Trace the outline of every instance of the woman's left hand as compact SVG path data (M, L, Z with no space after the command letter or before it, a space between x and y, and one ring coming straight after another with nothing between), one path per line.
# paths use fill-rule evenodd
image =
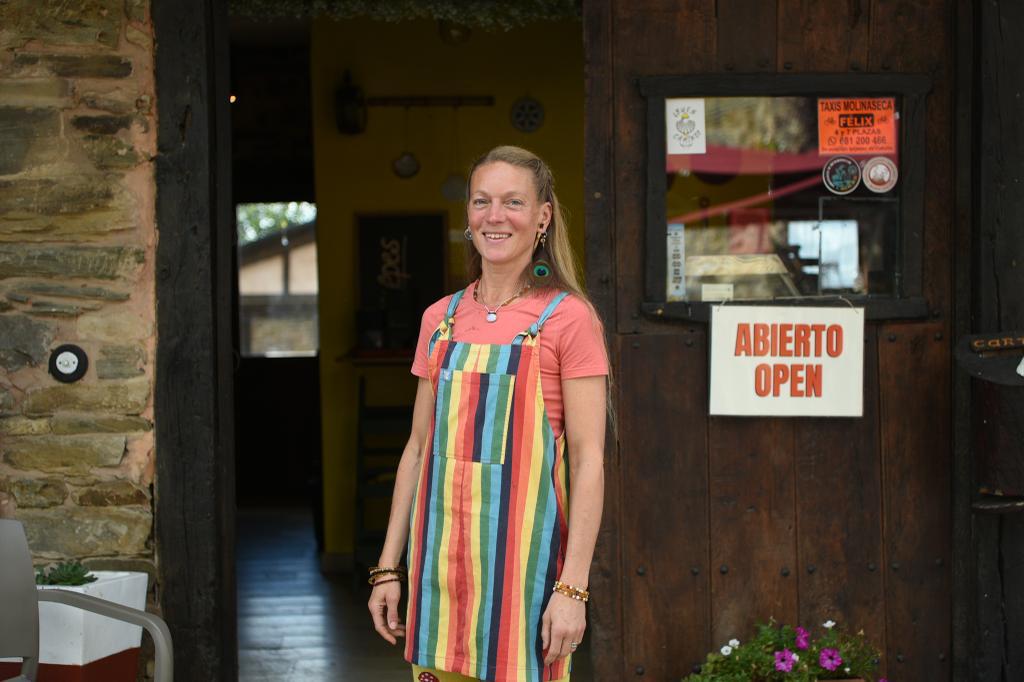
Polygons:
M584 603L556 592L552 594L548 606L543 615L541 632L543 649L546 651L545 664L550 664L569 655L582 640L586 627L586 612Z

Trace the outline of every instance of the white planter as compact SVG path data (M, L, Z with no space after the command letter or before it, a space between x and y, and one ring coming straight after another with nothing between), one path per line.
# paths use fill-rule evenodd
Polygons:
M65 605L42 601L39 605L40 625L40 663L46 663L82 666L125 650L140 647L143 628ZM145 572L93 571L97 581L80 586L39 586L39 589L62 589L79 592L141 610L145 608L148 576Z

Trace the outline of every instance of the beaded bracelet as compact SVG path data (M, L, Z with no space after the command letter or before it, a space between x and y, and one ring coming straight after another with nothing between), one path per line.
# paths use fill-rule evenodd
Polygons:
M406 569L401 566L388 567L380 566L374 566L369 569L369 575L374 575L380 573L406 573Z
M553 587L552 591L585 603L589 601L589 591L566 584L556 580Z
M406 569L400 566L390 567L374 566L369 569L369 573L368 584L374 585L384 581L378 579L388 575L395 576L394 580L400 580L406 578Z

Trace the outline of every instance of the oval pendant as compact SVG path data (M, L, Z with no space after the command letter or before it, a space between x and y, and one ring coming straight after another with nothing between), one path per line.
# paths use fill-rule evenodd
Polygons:
M497 313L495 312L488 312L486 316L486 318L487 322L492 323L496 322L497 318Z

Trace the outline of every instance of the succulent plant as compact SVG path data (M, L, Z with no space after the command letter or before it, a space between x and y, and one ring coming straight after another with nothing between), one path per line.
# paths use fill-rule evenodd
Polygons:
M38 568L36 575L36 585L44 585L78 586L96 581L97 577L91 574L87 568L79 561L62 562L46 567Z

